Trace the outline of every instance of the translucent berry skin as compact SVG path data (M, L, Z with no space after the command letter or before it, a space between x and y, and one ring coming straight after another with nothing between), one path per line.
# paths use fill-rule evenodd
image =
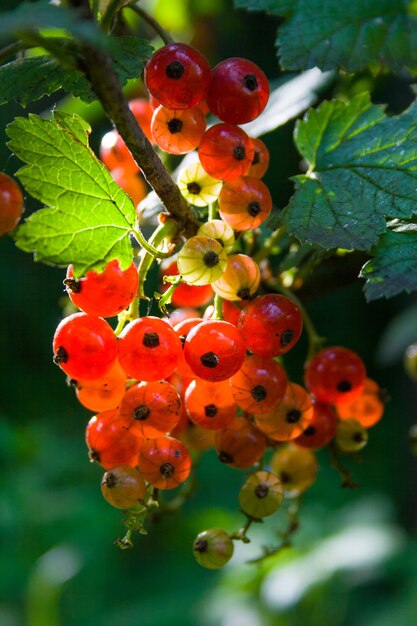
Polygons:
M261 357L254 355L247 356L241 368L230 380L231 391L235 402L243 410L255 415L270 412L283 400L287 386L287 379L284 371L280 365L271 358Z
M196 379L190 383L185 392L184 404L187 412L191 420L202 427L211 430L218 430L226 427L232 422L236 415L237 407L234 401L228 381L213 383L204 380Z
M219 212L223 220L233 228L240 231L245 231L254 229L261 225L270 215L272 208L272 198L268 188L262 181L256 178L248 176L244 176L234 180L230 181L224 184L219 196Z
M221 569L231 558L234 551L234 545L232 540L226 531L218 528L212 528L203 531L197 535L193 545L193 551L196 561L203 567L209 569Z
M246 303L243 300L239 301L233 301L223 300L222 305L222 311L223 319L228 322L232 323L233 325L237 326L240 314Z
M185 110L173 110L160 106L155 111L152 118L151 130L154 141L161 149L168 153L178 155L185 154L197 148L204 133L206 128L206 120L204 115L199 107Z
M255 415L255 420L256 426L270 438L276 441L287 441L297 438L310 424L312 420L314 411L312 398L303 387L294 383L288 383L283 400L271 411L272 412Z
M258 297L251 301L242 311L239 317L238 328L249 350L260 356L272 357L284 354L291 350L298 340L302 331L302 316L297 306L288 298L279 294L268 294Z
M177 425L181 414L181 398L173 386L165 381L156 381L152 382L144 382L134 385L127 390L121 402L119 411L123 422L133 433L145 438L155 438L168 433Z
M244 254L232 254L228 256L226 268L221 277L212 283L212 290L224 299L233 301L246 300L250 299L255 293L259 287L261 275L258 264L250 257Z
M272 470L280 479L284 488L285 497L296 497L308 489L316 480L318 465L315 454L310 450L299 446L294 443L290 443L277 451L273 456L271 460L271 464Z
M211 382L218 382L228 379L239 370L243 363L245 356L245 347L242 339L237 329L230 323L218 320L207 320L194 327L189 333L184 345L184 353L185 359L196 376Z
M233 124L244 124L253 120L263 111L268 101L270 92L268 79L259 67L248 59L233 57L224 60L214 67L212 71L212 77L206 101L211 112L225 122Z
M254 157L250 168L247 175L253 177L258 178L262 178L268 169L270 160L270 156L268 148L262 140L258 138L253 138L254 148Z
M228 254L232 251L235 241L234 230L222 220L218 219L214 219L204 223L200 227L197 234L200 235L210 237L216 239L223 247L226 253Z
M338 421L336 412L333 406L318 402L313 403L314 412L310 423L301 435L296 439L295 444L308 448L319 449L329 444L335 435Z
M205 171L211 176L220 180L229 181L245 175L248 171L251 165L254 154L253 142L245 132L240 128L231 124L220 123L210 127L204 134L201 140L198 152L201 164Z
M178 255L177 264L179 272L187 283L193 285L207 285L220 278L226 268L227 262L227 256L222 245L214 238L198 235L189 238L183 246Z
M186 480L191 470L191 458L185 445L180 441L172 437L164 437L145 440L140 450L138 464L140 470L144 478L152 485L160 489L171 489L176 487Z
M54 361L71 379L97 379L107 374L115 362L117 355L117 341L111 326L101 318L83 313L76 313L63 319L56 329L53 340Z
M171 301L172 304L177 307L200 307L208 303L213 298L213 291L210 284L200 285L189 285L185 283L177 286L174 291ZM178 269L177 262L173 261L167 266L161 268L162 276L175 276L180 273ZM161 288L163 293L169 288L169 284L165 283Z
M19 186L12 178L0 171L0 236L10 232L16 227L23 212L23 196Z
M359 452L368 442L368 431L356 420L351 418L349 419L342 420L338 423L335 437L335 441L339 449L344 452L349 453Z
M71 384L74 385L78 401L85 407L90 410L98 413L99 412L115 409L119 406L126 390L126 374L116 360L109 372L103 377L93 380L71 380Z
M64 282L68 294L73 304L86 313L101 317L113 317L128 307L133 300L138 290L138 272L133 262L126 270L121 270L118 259L109 262L102 273L91 271L87 272L86 276L78 279L74 278L73 268L71 264L67 270L66 278Z
M119 337L119 360L120 364L129 377L144 381L157 381L168 377L175 371L182 352L182 343L169 323L157 317L149 316L139 318L127 325Z
M89 449L89 457L91 461L97 462L106 469L110 469L119 465L127 465L134 467L137 463L137 456L143 440L137 436L125 426L117 410L112 410L99 413L91 418L86 427L86 442Z
M137 470L127 465L121 465L113 468L105 473L101 482L101 490L103 496L109 504L116 508L123 509L128 509L138 505L146 492L146 485L144 480Z
M223 463L235 468L240 469L251 467L261 459L264 453L266 446L266 436L256 428L250 422L243 418L237 416L232 423L222 430L216 431L215 438L215 446L219 460Z
M261 519L271 515L279 509L284 499L284 492L282 484L278 477L271 472L263 471L259 471L250 475L242 487L239 494L239 500L240 508L248 515L256 519Z
M195 317L193 318L188 318L180 322L174 326L174 330L180 339L183 347L184 348L185 341L191 329L201 323L202 319ZM176 373L186 378L190 379L194 378L194 373L186 361L184 355L184 349L180 359L176 371Z
M347 402L360 394L364 386L366 375L366 371L363 362L355 352L340 346L329 346L320 351L308 362L305 372L305 378L306 384L310 391L319 401L332 404Z
M359 422L365 428L370 428L380 421L384 412L384 393L376 382L368 378L365 381L364 387L361 393L351 401L338 404L336 409L338 417L343 420L352 418Z
M206 97L211 78L210 66L204 56L196 49L186 44L180 43L171 43L161 48L153 54L146 65L144 77L146 86L150 93L160 104L170 109L189 109L195 107Z

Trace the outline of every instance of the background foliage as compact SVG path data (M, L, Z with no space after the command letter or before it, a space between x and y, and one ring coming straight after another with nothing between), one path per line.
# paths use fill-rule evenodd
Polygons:
M371 433L360 463L351 465L360 490L343 491L323 452L319 480L306 496L294 548L256 567L245 563L263 544L274 542L270 522L256 527L252 546L239 553L222 574L205 571L195 565L190 546L196 533L207 526L222 526L231 531L239 526L237 495L242 479L240 472L219 465L213 452L207 454L198 470L199 492L180 514L160 520L130 553L120 552L111 544L122 532L119 513L106 505L98 489L102 470L88 463L83 437L88 413L79 406L51 361L50 340L66 303L62 286L64 271L37 264L16 248L10 238L2 238L0 273L1 297L0 458L0 525L1 547L0 623L4 626L77 626L93 621L98 626L210 625L339 626L408 626L417 620L416 509L416 462L408 450L407 431L416 418L416 387L404 375L400 359L405 346L416 339L414 295L365 303L362 280L334 289L333 267L325 262L310 292L307 306L320 332L332 343L347 345L364 356L370 373L392 396L384 419ZM405 111L412 98L412 74L391 72L404 64L415 67L414 3L361 0L358 16L353 2L236 1L237 8L268 9L271 13L236 11L227 0L157 0L148 4L156 17L179 39L191 41L206 54L213 65L227 56L246 56L262 66L272 81L282 81L274 47L277 29L281 65L288 70L305 70L317 64L324 70L333 68L328 59L336 60L346 71L337 82L329 82L322 96L343 98L351 104L323 104L296 127L296 147L292 141L293 122L265 135L273 166L265 178L278 207L285 207L294 191L290 177L298 175L293 205L308 203L314 180L300 173L300 158L306 158L316 171L327 168L326 157L307 143L311 124L323 124L322 151L333 125L337 134L345 115L356 120L367 111L384 130L413 113ZM390 295L396 293L395 287L416 288L414 231L411 225L398 224L379 239L378 250L363 272L370 278L385 268ZM109 125L96 103L87 106L58 90L53 99L46 95L24 109L5 92L1 109L1 169L12 174L22 165L7 151L5 127L16 117L48 110L57 96L63 98L58 109L82 115L94 127L90 142L94 150ZM354 203L374 216L376 228L365 232L356 218L349 233L366 239L360 248L368 251L385 228L384 196L393 192L387 171L382 177L381 197L373 206L366 200L376 179L355 184ZM350 144L331 158L343 171L343 189L337 188L337 197L352 190L351 174L372 141L373 126L366 124ZM391 166L403 171L403 163L414 164L413 134L405 136L401 126L396 147L386 158ZM310 241L324 226L298 219L296 209L286 219ZM293 379L301 381L300 365L306 346L302 342L288 362ZM404 265L398 275L390 256L395 246L405 246ZM398 217L411 217L414 208L408 199L401 199ZM352 54L352 44L362 38L369 56ZM366 286L370 300L381 294L379 280ZM2 22L0 37L7 37L11 26ZM397 34L409 29L407 42ZM378 166L379 153L372 150L372 158ZM349 243L331 240L328 247ZM413 166L408 181L415 186ZM363 92L371 91L372 105ZM34 201L28 212L38 207Z

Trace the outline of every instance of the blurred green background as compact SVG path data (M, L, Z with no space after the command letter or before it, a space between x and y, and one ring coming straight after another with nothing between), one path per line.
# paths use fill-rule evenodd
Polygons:
M205 527L218 526L237 531L242 520L238 512L237 494L244 478L240 472L220 465L210 450L198 468L198 492L180 513L165 517L149 528L149 537L137 537L134 550L121 552L112 543L124 533L120 513L103 502L99 487L102 469L88 462L83 432L90 414L79 405L51 358L51 338L61 316L64 271L34 263L31 257L16 250L10 237L0 240L0 327L1 365L0 388L0 626L149 626L392 626L409 626L417 622L416 459L410 454L407 437L410 425L416 420L416 385L405 376L400 357L408 342L417 340L417 303L413 295L365 305L360 281L309 300L308 308L319 331L332 344L344 344L362 354L370 373L391 395L384 420L370 432L370 442L357 463L346 461L361 487L355 491L341 490L336 472L329 467L327 453L321 451L319 479L304 498L299 532L294 536L294 547L256 567L246 561L260 554L262 545L277 543L274 531L285 526L284 512L254 529L250 546L238 545L232 562L221 572L205 571L194 563L191 547L194 536ZM227 0L156 0L145 4L177 39L190 41L205 53L213 65L227 56L245 56L259 64L271 80L280 78L274 43L278 19L234 10ZM284 207L293 187L288 177L298 172L299 158L291 142L292 122L264 137L271 152L271 168L266 178L277 206ZM348 94L363 88L372 88L375 100L388 103L392 113L407 105L410 91L407 81L387 76L377 80L365 74L354 78L346 77L342 89ZM48 110L52 103L46 99L25 110L13 103L0 107L0 169L13 174L19 165L5 147L5 127L15 116ZM94 123L93 146L97 148L102 133L110 127L96 106L86 108L66 102L61 105L82 111ZM303 341L289 361L290 372L301 380Z

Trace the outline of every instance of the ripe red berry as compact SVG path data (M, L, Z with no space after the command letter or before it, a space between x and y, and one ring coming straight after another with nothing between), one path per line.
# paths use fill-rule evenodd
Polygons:
M238 328L249 350L258 355L272 357L287 353L296 343L301 335L302 327L302 316L297 306L288 297L278 294L268 294L258 297L249 303L241 312L238 323Z
M131 386L122 399L119 410L124 424L134 433L146 438L155 438L170 432L178 423L181 413L181 398L173 386L165 381L156 381L154 382L144 382Z
M23 195L17 183L10 177L2 172L0 172L0 236L12 231L17 225L23 211Z
M232 423L222 430L216 431L215 438L215 445L218 457L220 461L235 468L242 469L251 467L261 459L266 447L266 436L256 428L250 422L243 418L237 417Z
M143 381L157 381L168 377L175 371L182 352L182 343L171 326L167 321L153 316L148 316L135 320L126 326L119 338L119 361L128 376Z
M335 437L337 426L337 415L334 408L330 405L318 402L313 403L314 410L312 418L310 423L306 429L294 442L302 447L319 449L327 445Z
M138 289L138 272L133 262L126 270L121 270L118 259L114 259L108 263L102 273L91 271L87 272L86 276L78 279L74 277L72 264L68 267L66 277L64 281L69 297L75 305L86 313L101 317L112 317L124 310L133 301Z
M201 323L202 319L195 317L193 318L188 318L180 322L174 326L174 330L180 339L183 347L183 351L177 366L176 373L186 378L194 379L194 373L191 369L184 357L184 347L185 341L191 329Z
M231 423L236 415L237 407L228 381L213 383L204 380L196 379L190 383L186 390L184 402L186 410L190 418L194 423L211 430L219 430Z
M257 427L270 438L276 441L287 441L297 438L310 424L312 420L314 411L312 398L303 387L297 384L289 382L283 399L271 412L255 415L255 422Z
M145 83L152 96L162 105L171 109L189 109L195 107L206 97L211 78L210 66L204 56L196 49L186 44L180 43L171 43L159 49L149 60L145 68Z
M126 374L120 366L117 360L116 360L109 372L103 377L93 380L70 380L71 384L74 385L78 401L85 407L90 410L96 412L100 412L115 409L120 405L120 402L126 391Z
M105 469L110 469L119 465L128 465L134 467L137 463L137 456L143 440L125 426L117 409L100 413L91 418L86 427L86 442L89 449L89 457L91 461L95 461L102 465Z
M56 329L53 340L54 362L61 367L70 378L77 379L98 379L107 374L115 362L117 355L117 341L111 326L101 318L83 313L76 313L63 319Z
M104 135L101 141L99 152L101 160L107 168L111 171L121 167L125 172L130 174L137 173L139 169L128 148L119 133L115 130L111 130Z
M129 106L136 120L144 133L150 142L152 143L153 139L150 126L154 110L154 108L148 100L144 98L139 98L128 101Z
M210 127L204 134L201 140L198 152L201 164L205 171L211 176L220 180L232 180L244 175L248 172L252 162L254 154L253 142L245 132L240 128L231 124L220 123Z
M191 458L185 445L180 441L172 437L163 436L158 438L145 440L139 452L138 466L144 478L153 486L162 489L173 489L186 480L191 470Z
M148 191L143 177L139 171L133 172L125 171L122 167L118 167L115 169L111 170L110 174L119 187L121 187L131 199L136 206L146 197Z
M233 228L240 231L245 231L254 229L261 225L270 215L272 208L272 198L268 188L262 181L257 178L246 176L241 177L230 181L224 184L219 196L219 212L223 220Z
M254 148L254 157L250 168L247 175L253 177L258 178L262 178L268 169L269 166L270 156L268 149L265 144L261 139L257 138L253 138Z
M232 124L243 124L249 122L259 116L268 102L270 89L268 80L265 75L255 63L243 58L233 57L224 60L214 67L212 71L212 78L206 100L210 111L222 120Z
M245 347L242 339L236 327L227 322L216 320L207 320L194 327L189 333L184 345L184 355L187 362L196 376L212 382L219 382L229 378L240 369L245 357Z
M231 389L234 400L239 407L245 411L252 414L259 414L271 412L283 399L287 385L287 379L283 369L278 363L271 358L263 357L253 355L246 358L241 368L230 380Z
M336 404L349 401L360 394L364 386L366 375L365 367L360 357L354 352L346 348L338 346L330 346L319 351L309 362L306 368L305 375L306 384L312 394L320 401L325 403Z
M196 149L198 147L206 127L206 121L204 115L199 107L185 110L173 110L160 106L155 111L153 115L151 127L152 135L155 143L163 150L171 154L181 155Z
M350 401L338 404L336 408L337 414L340 419L354 419L360 423L365 428L369 428L375 425L382 418L384 411L384 392L376 382L368 378L365 381L364 387L361 393Z

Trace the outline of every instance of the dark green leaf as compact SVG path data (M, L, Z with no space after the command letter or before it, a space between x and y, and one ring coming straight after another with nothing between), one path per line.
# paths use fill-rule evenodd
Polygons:
M235 6L252 10L265 10L277 15L287 16L287 21L279 28L277 42L282 68L294 70L304 70L316 66L323 70L341 67L349 71L357 71L375 64L395 70L399 70L404 66L417 68L417 18L409 12L409 2L405 0L300 0L296 2L288 0L235 0Z
M365 264L360 276L367 279L364 289L368 302L383 297L388 298L396 295L403 291L409 292L417 290L417 230L410 230L403 232L388 231L382 238L374 251L374 258Z
M52 122L30 114L29 119L18 118L6 128L10 138L9 147L26 165L16 173L28 192L49 207L35 212L16 230L16 245L25 251L35 253L35 258L49 264L64 267L72 262L76 274L81 275L91 268L99 272L112 258L118 258L124 269L132 262L132 248L128 237L135 220L135 209L131 200L116 184L108 171L89 148L88 137L91 129L80 117L56 112Z
M81 71L64 69L53 58L45 55L18 59L0 67L0 103L16 100L25 106L29 102L35 101L62 88L67 92L79 97L87 102L93 101L96 97L92 91L88 82ZM123 86L128 79L138 77L142 71L147 60L153 52L147 41L134 37L125 37L121 38L109 38L109 49L115 69Z
M367 94L362 94L347 104L335 101L325 102L316 110L311 110L296 127L295 136L297 147L308 163L308 173L295 177L296 193L291 199L283 218L289 232L302 241L316 243L328 249L335 247L363 250L370 250L377 242L379 237L386 229L386 218L409 218L417 212L417 141L416 104L397 117L386 117L382 108L371 104Z

